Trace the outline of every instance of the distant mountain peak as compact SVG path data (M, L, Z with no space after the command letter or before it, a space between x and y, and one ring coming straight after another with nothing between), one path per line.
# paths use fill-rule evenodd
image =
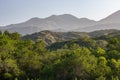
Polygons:
M80 20L84 21L88 21L91 19L85 18L80 18ZM94 20L90 20L92 21L94 21Z
M57 17L57 15L52 15L46 18L44 19L52 19Z
M28 20L29 21L40 20L40 18L36 17L34 17Z
M63 14L58 16L69 16L76 17L71 14Z
M83 32L83 31L85 32L99 30L104 29L102 30L107 29L120 29L120 10L119 10L105 18L99 21L89 20L91 19L85 18L78 18L70 14L54 15L52 15L46 18L40 18L36 17L32 18L27 21L21 23L10 25L5 26L4 28L0 28L3 31L7 29L11 32L18 32L23 35L30 34L36 32L38 32L44 30L50 30L55 32L56 31L66 32L69 31L78 31Z
M114 13L119 14L120 14L120 10L117 11L112 14L116 14Z
M120 18L120 14L120 10L119 10L115 12L107 17L107 18L112 17L110 18ZM119 17L118 17L118 16L119 16Z
M60 15L52 15L44 19L53 19L58 18L62 18L65 19L63 18L74 19L78 19L78 18L70 14L64 14Z
M59 17L61 17L64 18L62 17L66 18L70 18L79 19L77 17L72 15L73 14L62 14L64 15L59 15Z
M101 20L100 21L100 22L109 23L119 23L120 21L120 10L117 11L105 18Z

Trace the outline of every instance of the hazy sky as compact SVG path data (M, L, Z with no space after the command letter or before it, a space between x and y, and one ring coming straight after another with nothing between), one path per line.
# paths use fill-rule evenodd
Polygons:
M120 10L120 0L0 0L0 25L5 25L17 23L25 21L33 17L37 17L42 18L47 17L54 14L60 15L58 14L74 14L72 15L76 16L80 18L83 17L87 17L87 18L95 20L99 20L105 17L118 10Z

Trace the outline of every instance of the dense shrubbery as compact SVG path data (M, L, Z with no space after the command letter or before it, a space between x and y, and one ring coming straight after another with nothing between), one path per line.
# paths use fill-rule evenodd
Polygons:
M105 40L100 40L96 39L96 40L88 38L85 38L77 40L68 41L66 42L56 43L50 46L46 47L45 43L41 40L39 40L35 42L28 40L23 40L21 39L19 34L17 33L10 33L6 31L2 34L0 31L0 80L15 80L13 79L20 80L25 80L29 79L38 80L36 79L43 80L119 80L120 78L120 38L112 38Z

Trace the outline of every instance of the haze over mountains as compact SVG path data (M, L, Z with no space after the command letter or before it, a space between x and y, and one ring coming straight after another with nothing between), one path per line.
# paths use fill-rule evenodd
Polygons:
M29 19L30 20L17 24L13 24L2 27L0 29L3 31L7 29L8 30L11 32L18 32L23 35L30 34L36 32L38 32L44 30L49 30L59 32L77 31L80 32L88 32L97 30L110 29L120 29L120 10L103 19L99 21L96 21L85 18L78 18L74 16L69 14L57 15L53 15L49 17L45 18L37 18L37 17Z

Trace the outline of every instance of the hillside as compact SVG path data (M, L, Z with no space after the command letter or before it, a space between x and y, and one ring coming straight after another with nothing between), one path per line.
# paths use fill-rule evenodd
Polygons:
M35 41L39 40L40 39L46 40L44 41L48 44L49 44L57 42L65 41L73 39L77 39L83 37L90 37L86 34L88 33L80 32L54 32L46 30L47 31L43 31L29 35L23 36L23 39L29 39Z
M120 31L118 30L111 29L109 30L100 30L87 33L85 32L54 32L46 30L47 31L43 31L29 35L23 36L23 39L28 39L26 40L30 39L28 40L38 41L36 40L42 39L48 44L54 43L57 42L66 41L70 40L83 38L96 37L105 36L103 35L111 36L115 36L120 35Z
M21 39L20 34L16 33L10 33L7 31L3 32L5 33L0 33L0 79L3 80L54 80L103 80L120 80L120 36L115 37L114 34L119 35L120 31L117 32L117 34L115 30L113 37L110 38L106 40L100 39L99 36L95 38L88 38L88 37L59 42L53 43L49 45L46 45L44 40L38 40L35 42L29 40L25 40ZM49 35L45 37L47 37L50 35L55 35L57 38L59 35L59 40L62 37L66 35L64 34L69 35L66 33L59 33L47 31L43 31L38 33L42 35L42 36L47 35ZM71 33L69 32L67 33L72 34L68 36L75 36L80 34L75 32ZM105 33L105 34L113 30L105 31L97 31L100 33ZM111 36L112 32L108 35ZM50 37L51 40L54 37Z

